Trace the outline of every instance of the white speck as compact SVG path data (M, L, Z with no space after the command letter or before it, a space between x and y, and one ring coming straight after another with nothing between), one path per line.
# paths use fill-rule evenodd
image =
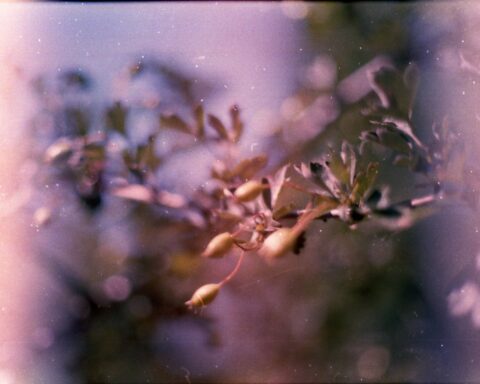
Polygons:
M462 92L462 95L466 95L466 91L464 89Z

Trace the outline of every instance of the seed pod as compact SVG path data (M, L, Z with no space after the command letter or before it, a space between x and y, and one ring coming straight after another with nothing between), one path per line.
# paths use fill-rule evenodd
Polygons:
M200 308L205 306L212 302L218 294L220 290L221 286L220 284L213 283L207 284L202 286L195 291L192 296L191 299L184 303L191 309L196 308Z
M214 258L219 258L225 255L232 247L234 243L234 239L232 235L228 232L224 232L216 236L211 240L202 254L203 257Z
M293 249L297 238L297 236L291 228L281 228L266 238L263 244L258 253L263 257L269 260L277 259Z
M243 202L247 202L252 200L259 196L264 188L264 186L261 182L252 180L245 183L240 186L235 190L234 195L238 201Z

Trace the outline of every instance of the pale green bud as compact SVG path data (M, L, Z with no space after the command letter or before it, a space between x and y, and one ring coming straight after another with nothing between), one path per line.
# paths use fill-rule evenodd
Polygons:
M221 286L220 284L213 283L207 284L202 286L195 291L192 296L190 300L185 303L190 309L203 307L207 305L213 301L219 293Z
M281 228L266 238L258 252L262 256L269 260L277 259L292 250L298 237L291 228Z
M251 180L239 186L234 192L234 195L238 201L243 202L247 202L252 200L258 197L261 193L264 188L264 186L260 181Z
M214 258L219 258L223 256L230 251L234 243L234 239L232 235L228 232L224 232L216 236L211 240L202 254L203 257Z

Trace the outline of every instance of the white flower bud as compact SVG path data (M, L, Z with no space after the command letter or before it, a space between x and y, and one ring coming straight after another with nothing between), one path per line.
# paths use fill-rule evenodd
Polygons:
M258 252L261 256L269 260L277 259L292 250L298 237L291 228L280 228L265 239L265 240Z
M224 232L216 236L211 240L202 254L203 257L214 258L219 258L225 255L232 247L234 243L234 239L232 235L228 232Z
M247 202L252 200L258 197L261 193L264 188L264 186L260 181L251 180L239 186L234 192L234 195L238 201L243 202Z
M190 300L185 303L190 309L203 307L207 305L213 301L219 293L221 286L220 284L213 283L207 284L202 286L195 291L192 296Z

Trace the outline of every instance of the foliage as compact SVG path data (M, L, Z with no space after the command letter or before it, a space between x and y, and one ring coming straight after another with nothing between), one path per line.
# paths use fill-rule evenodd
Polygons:
M473 177L460 140L447 119L438 122L425 140L413 124L413 107L420 74L414 64L406 62L401 69L388 64L370 71L368 91L355 101L341 101L337 116L323 126L315 120L320 98L337 96L337 89L300 89L294 97L302 102L303 119L285 120L269 140L266 152L245 157L239 149L249 124L243 120L241 106L233 105L222 118L206 110L204 101L215 89L208 81L193 81L190 75L155 60L140 60L119 73L117 84L124 92L103 104L92 102L93 79L82 72L72 71L55 78L41 77L34 82L41 108L34 125L49 141L41 151L46 166L41 171L47 180L64 184L89 213L85 218L100 249L102 238L95 226L102 222L102 215L118 209L129 224L128 233L134 245L128 259L106 252L119 265L92 279L101 264L95 257L85 275L77 276L58 262L51 267L77 300L64 338L86 335L73 369L82 372L89 381L160 379L177 380L182 375L168 368L160 368L161 355L146 340L154 336L158 323L181 318L193 319L208 331L211 344L217 343L206 305L214 305L226 285L231 283L249 255L267 262L266 270L318 243L312 227L325 221L340 240L362 247L359 232L377 240L405 229L452 201L477 206L477 178ZM335 270L322 275L324 281L294 280L300 295L312 290L315 301L322 295L324 322L318 325L320 338L332 355L348 351L350 332L385 330L394 335L404 324L398 308L416 309L423 296L405 262L397 259L375 269L356 261L350 271L353 279ZM210 151L209 179L192 192L174 190L162 180L174 157L206 148ZM222 258L235 251L239 254L236 266L217 281L202 281L202 266L218 264L223 274ZM285 145L284 131L314 126L315 134L291 146ZM154 360L127 373L131 354ZM359 65L339 56L336 60L346 62L339 74L345 84L349 73ZM409 188L399 188L399 181L388 180L392 170L402 172ZM36 214L39 225L53 225L44 208ZM356 12L348 13L348 7L333 7L348 22ZM378 30L367 32L373 44L387 44L377 39ZM402 343L401 336L383 343L393 348ZM372 322L368 305L377 308L378 319ZM398 274L389 274L392 265L400 266ZM197 165L193 160L189 165L195 173ZM155 84L145 92L144 84ZM334 249L340 255L342 243ZM396 28L392 40L400 33ZM309 20L315 31L315 20ZM140 128L146 120L148 128ZM351 25L361 24L361 18Z

